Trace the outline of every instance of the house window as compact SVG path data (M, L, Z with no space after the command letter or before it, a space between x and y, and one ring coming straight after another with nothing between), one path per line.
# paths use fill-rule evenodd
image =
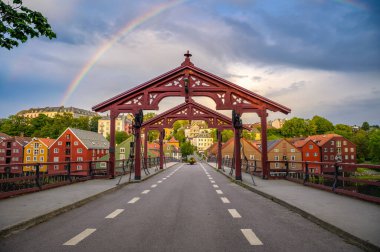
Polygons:
M38 148L39 147L39 143L34 143L34 148Z
M13 153L19 153L19 149L13 149Z
M296 168L296 164L295 163L291 163L291 168Z
M77 170L82 170L82 165L77 165Z
M279 149L275 148L274 151L275 152L279 152Z
M59 162L59 157L54 157L53 161L55 162Z
M77 146L78 145L78 141L74 141L74 145Z
M350 152L354 152L354 148L351 147L350 150Z
M343 141L343 145L347 145L347 141Z
M70 140L70 135L68 133L66 136L67 141L68 140Z
M349 156L347 155L345 155L345 160L348 160L349 158Z
M316 151L314 154L314 157L317 157L318 155L318 153Z
M309 149L313 149L313 145L311 143L309 146Z
M77 161L83 161L83 157L77 157Z
M324 160L328 160L328 156L326 155L324 155Z
M295 156L291 156L291 160L294 161L295 161Z
M40 154L44 154L44 149L40 149Z
M19 161L19 158L17 157L13 157L12 160L15 161Z
M35 155L33 158L33 161L37 161L37 157Z
M125 159L125 154L120 154L120 157L119 158L123 160Z
M341 148L337 148L337 153L340 154L341 154Z
M341 147L341 141L337 141L336 143L338 144L336 145L337 147Z
M250 159L253 160L255 159L255 156L254 155L250 155Z
M100 165L101 168L106 168L106 162L101 162Z
M354 155L351 155L351 159L354 160L355 159Z
M28 161L30 161L30 156L27 156L26 159Z
M331 141L331 145L334 145L334 141Z
M54 170L59 170L59 166L58 165L54 165Z
M58 145L61 146L62 145L62 141L58 141Z
M274 156L274 160L277 161L279 160L279 156Z
M294 154L295 150L294 147L293 149L292 147L291 152L293 152Z
M330 160L334 160L334 155L330 155Z
M324 152L328 152L328 148L324 148Z
M82 148L78 148L77 151L77 153L82 153Z
M38 149L36 150L34 150L34 155L38 155Z
M120 153L125 153L125 148L120 148Z
M58 148L54 148L54 153L59 153L59 149Z
M305 156L308 157L309 157L309 152L306 152Z
M229 159L229 155L225 155L225 158L228 159Z
M343 149L345 150L343 151L348 152L348 148L347 147Z
M44 161L44 157L40 157L40 161Z
M31 154L31 149L27 149L27 154Z
M275 163L275 168L279 168L280 167L279 163Z
M334 152L334 148L330 148L330 152Z

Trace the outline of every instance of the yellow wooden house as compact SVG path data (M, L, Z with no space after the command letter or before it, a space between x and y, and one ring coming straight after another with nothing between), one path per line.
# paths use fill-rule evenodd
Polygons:
M55 140L54 139L46 138L38 138L34 137L24 148L24 163L41 163L48 162L49 147L53 144ZM35 166L24 166L23 171L35 171ZM47 165L43 165L39 167L41 172L46 172L47 170Z

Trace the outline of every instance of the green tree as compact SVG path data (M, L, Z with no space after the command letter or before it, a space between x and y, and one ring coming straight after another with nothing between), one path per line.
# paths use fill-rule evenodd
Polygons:
M31 132L30 119L26 117L14 115L12 115L2 123L0 131L11 136L18 136L22 135L27 136L31 136Z
M181 153L183 157L187 158L187 156L193 154L195 149L193 145L188 141L187 141L182 144L181 145L180 150L181 148Z
M304 119L295 117L291 119L286 121L284 124L281 129L281 134L286 137L292 137L303 136L307 136L309 132L308 126L309 127L308 123Z
M150 130L148 133L148 141L151 142L155 140L158 140L159 139L159 135L160 133L156 130Z
M182 130L177 130L176 133L173 134L173 135L175 138L176 139L181 143L184 143L186 139L184 130L180 129Z
M115 143L118 144L122 143L124 141L130 137L130 135L127 135L129 134L123 131L116 131L115 134ZM110 134L107 134L106 140L110 141Z
M369 152L368 147L369 149L368 137L368 133L363 130L358 130L353 137L352 141L356 146L358 161L360 162L364 162L368 157Z
M98 121L102 118L99 116L94 116L96 117L92 117L90 120L90 131L97 132L98 132Z
M336 124L335 126L334 133L338 134L346 138L351 141L352 141L353 136L353 132L351 126L350 126L343 124Z
M22 0L10 0L6 3L0 0L0 46L8 49L9 50L15 46L19 46L19 42L25 43L29 38L44 36L50 39L56 38L56 34L53 31L46 18L39 12L31 10L23 5Z
M153 112L150 112L144 115L143 116L143 121L145 122L155 117L157 115Z
M380 129L373 129L369 134L369 139L368 143L369 155L373 163L379 163L380 161Z
M322 117L315 115L310 122L310 125L316 129L316 134L323 134L334 130L334 125L328 120Z
M233 138L234 134L233 130L223 130L221 134L222 134L222 142L224 143L228 141L229 139Z
M365 131L369 131L370 127L369 123L367 122L363 122L362 127L361 125L361 129Z

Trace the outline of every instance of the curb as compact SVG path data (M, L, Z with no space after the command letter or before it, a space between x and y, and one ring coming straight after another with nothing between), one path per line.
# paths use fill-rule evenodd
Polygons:
M380 247L377 246L369 242L351 234L313 215L303 210L280 199L276 197L256 189L250 185L241 181L235 179L229 176L223 172L210 165L210 167L226 177L232 182L248 190L253 192L274 202L298 214L330 232L335 234L341 237L347 242L360 248L366 251L380 251Z
M20 231L25 230L41 223L49 220L54 217L69 211L73 209L78 208L90 202L107 194L118 190L128 185L128 184L139 183L143 181L147 180L164 171L176 165L175 164L162 170L158 170L156 173L148 175L139 181L128 181L99 193L78 201L45 214L41 215L6 228L0 231L0 237L5 238Z

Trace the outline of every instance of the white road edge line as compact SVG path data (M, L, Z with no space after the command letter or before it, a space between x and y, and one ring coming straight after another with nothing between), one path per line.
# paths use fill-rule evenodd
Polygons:
M97 230L95 229L90 228L86 229L82 232L71 239L63 244L63 245L67 245L72 246L77 244L84 239L90 235Z
M226 204L227 204L231 202L227 199L229 198L223 197L221 197L222 202Z
M241 216L237 211L236 209L228 209L229 212L233 218L241 218Z
M258 238L252 230L253 229L241 229L241 231L250 244L251 245L263 245L263 244Z
M115 211L105 217L105 218L110 219L110 218L114 218L118 215L124 211L124 209L116 209Z
M222 194L224 193L220 190L216 190L216 193L218 194Z
M139 197L135 197L129 201L128 204L133 204L137 202L140 198Z
M150 192L150 190L145 190L140 194L146 194Z

